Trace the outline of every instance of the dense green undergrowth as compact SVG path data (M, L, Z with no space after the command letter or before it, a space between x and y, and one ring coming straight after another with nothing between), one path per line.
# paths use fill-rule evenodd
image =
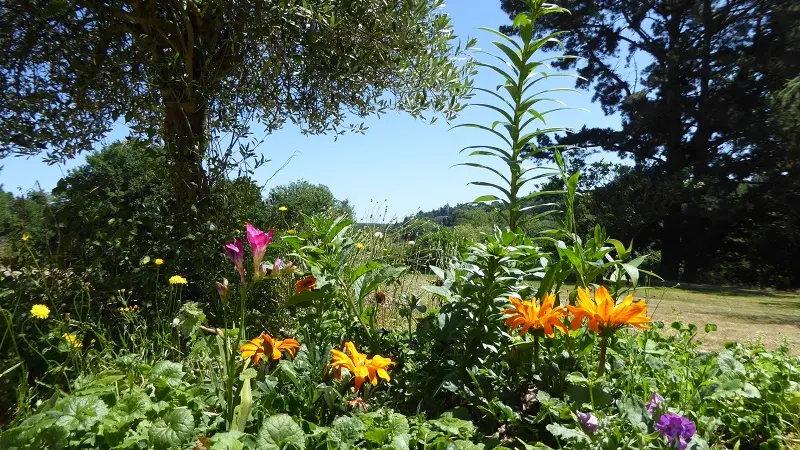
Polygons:
M580 174L569 172L559 146L537 147L538 138L561 128L525 130L546 116L532 107L547 98L531 93L531 86L547 77L545 61L532 58L558 35L536 36L535 19L562 9L533 1L531 13L517 18L518 41L499 34L495 45L508 58L508 67L479 64L504 76L503 95L490 91L503 104L487 105L502 117L494 126L471 125L503 140L505 146L474 146L472 156L498 157L508 172L469 162L500 177L500 182L475 182L499 193L475 199L497 206L509 226L497 227L473 240L443 238L441 252L416 250L409 237L355 225L347 215L291 213L293 222L268 224L275 230L261 231L258 222L207 228L204 235L170 228L170 246L134 247L114 271L103 267L103 245L94 247L93 266L104 273L102 290L38 254L28 235L13 245L17 252L0 274L2 424L0 448L185 449L532 449L536 448L629 449L781 448L793 446L800 431L800 361L785 348L769 351L760 346L731 343L721 352L700 351L702 336L715 330L714 324L653 323L636 291L643 279L657 276L644 268L645 259L597 225L588 236L578 236L574 207ZM404 276L415 270L431 271L437 278L422 298L404 289ZM562 189L522 194L526 182L556 176ZM526 166L531 155L553 154L555 170ZM157 253L166 250L199 255L189 266ZM552 224L529 236L522 223ZM285 205L275 205L272 221L291 211Z

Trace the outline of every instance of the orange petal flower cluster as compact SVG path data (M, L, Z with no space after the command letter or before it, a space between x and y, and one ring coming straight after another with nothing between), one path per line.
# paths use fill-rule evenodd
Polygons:
M566 309L561 306L554 306L556 298L554 294L547 293L540 305L535 297L527 301L512 297L508 298L513 307L505 309L502 312L507 315L504 325L508 327L513 331L519 328L522 337L530 330L543 330L546 335L552 337L554 333L554 328L558 328L567 334L567 329L562 320L568 314Z
M568 306L569 311L574 315L571 325L572 330L579 329L585 317L589 319L587 327L600 335L607 336L622 327L631 326L643 329L650 329L651 319L646 316L647 306L644 301L633 302L633 296L629 294L623 301L618 304L605 287L601 286L596 289L593 299L590 295L589 291L579 288L577 298L577 306Z
M263 357L274 361L279 360L282 356L282 351L288 353L294 358L300 346L299 342L294 339L290 338L282 340L276 339L266 333L242 345L240 349L242 359L252 359L254 365L258 364Z
M364 381L368 379L373 386L377 385L379 377L387 381L392 381L387 371L390 365L396 364L391 359L376 355L369 359L366 354L360 353L352 342L346 342L345 347L350 356L344 352L336 349L332 350L332 363L328 366L336 368L336 375L337 379L341 378L341 373L342 369L346 369L354 376L354 391L357 392Z
M304 291L310 291L314 289L316 285L316 280L311 274L297 281L294 286L295 288L295 292L298 294Z

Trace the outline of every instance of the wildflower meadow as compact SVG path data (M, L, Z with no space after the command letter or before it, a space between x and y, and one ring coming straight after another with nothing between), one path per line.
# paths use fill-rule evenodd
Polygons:
M567 109L553 80L584 78L552 68L575 57L562 52L564 39L585 39L543 27L551 17L570 16L570 8L528 0L507 30L483 29L485 49L455 63L445 57L472 49L446 47L434 2L331 2L331 11L307 2L255 2L246 8L189 0L171 17L146 19L158 2L127 2L114 16L170 75L164 83L148 65L139 66L164 94L185 96L166 105L190 113L184 121L169 115L167 153L149 150L156 162L146 167L133 159L133 142L110 148L92 170L123 167L103 178L135 179L114 185L120 202L143 212L135 216L103 209L92 184L73 199L85 206L68 214L88 221L74 227L67 217L13 236L0 263L0 449L329 449L437 450L542 449L800 449L800 360L787 343L768 348L757 341L704 345L719 328L713 323L663 322L643 289L664 281L656 266L648 265L650 250L611 236L599 218L586 228L579 206L583 173L570 165L570 144L552 137L572 131L551 124L551 113ZM306 108L310 127L321 126L330 100L364 113L389 105L364 106L371 90L348 92L363 78L397 92L399 105L412 114L432 108L480 136L464 153L464 165L481 178L472 183L486 192L473 202L491 207L498 221L481 230L355 219L350 205L311 185L297 183L262 203L259 187L229 165L221 168L204 159L207 179L170 159L199 145L180 130L195 127L203 90L213 85L204 65L220 59L219 73L241 71L242 78L220 90L246 106L221 113L220 129L237 134L236 120L255 102L277 102L284 92L263 84L261 76L275 75L291 94L284 113ZM103 9L93 4L74 16L69 2L45 2L57 24L85 20L102 29ZM456 119L461 97L496 116L495 123L467 123ZM265 61L250 59L272 32L305 48L299 56L270 44ZM263 25L214 25L214 14L259 17ZM130 72L97 73L85 60L81 70L112 85ZM500 86L471 85L471 76L484 70L500 76ZM133 84L123 91L139 109L149 104ZM54 129L52 133L77 143L84 131ZM253 161L252 150L244 144L226 155ZM177 25L202 39L187 49ZM169 209L157 201L156 195L180 198L180 206ZM122 41L90 37L91 46L122 46ZM79 192L80 182L77 172L61 188ZM336 70L318 80L289 75ZM328 53L327 47L353 46L351 53ZM191 203L205 194L214 200L208 205ZM285 7L297 13L275 22ZM175 60L195 70L173 71ZM210 111L227 105L207 98ZM300 91L311 86L317 102ZM424 100L405 89L422 89ZM260 118L269 128L274 117ZM168 171L180 170L177 182Z

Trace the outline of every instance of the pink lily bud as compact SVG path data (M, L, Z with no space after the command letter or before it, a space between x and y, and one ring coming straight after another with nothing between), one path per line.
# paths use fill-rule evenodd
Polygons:
M225 243L225 253L235 266L240 275L241 281L244 285L245 281L245 270L243 265L244 251L244 246L242 241L240 238L236 237L232 243Z
M221 301L224 303L225 302L229 292L229 283L227 278L225 278L222 283L216 281L216 285L217 291Z
M271 230L266 233L254 227L250 223L246 223L246 235L251 247L253 259L253 264L254 268L258 268L262 261L267 248L271 241L275 230Z

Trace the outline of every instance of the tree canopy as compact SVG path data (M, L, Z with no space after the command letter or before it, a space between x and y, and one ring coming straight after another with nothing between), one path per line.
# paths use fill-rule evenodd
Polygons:
M714 259L723 238L748 223L766 225L792 217L792 181L799 177L786 133L782 133L771 96L800 72L800 10L794 3L775 0L690 1L656 0L639 1L573 0L562 3L572 14L554 14L543 18L544 31L562 30L566 53L581 56L580 60L557 60L553 64L562 69L578 68L577 87L594 90L594 98L607 114L621 113L621 129L587 128L561 139L561 144L573 144L580 148L610 150L633 162L636 171L659 183L658 198L648 198L661 206L657 220L648 224L659 227L658 247L662 250L661 274L668 279L696 280L699 269ZM777 201L771 203L771 211L751 222L744 210L738 217L722 207L742 201L742 193L759 191L761 185L768 185ZM502 7L512 18L526 8L520 0L502 0Z
M161 137L166 145L175 200L178 205L195 204L209 191L204 166L211 137L243 137L255 120L271 132L289 122L298 124L305 133L340 133L348 127L363 131L363 125L348 122L348 116L358 118L396 108L420 117L427 109L450 119L462 108L460 101L469 91L470 64L460 64L449 17L441 12L442 0L411 0L393 3L379 0L270 1L140 0L1 0L0 5L0 133L0 155L45 153L46 161L60 161L90 149L116 125L124 122L136 136Z

